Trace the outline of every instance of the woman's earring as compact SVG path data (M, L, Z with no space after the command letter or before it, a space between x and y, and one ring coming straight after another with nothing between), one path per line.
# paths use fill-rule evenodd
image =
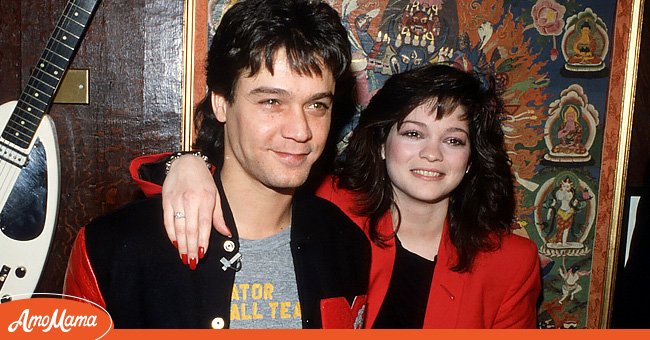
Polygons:
M465 174L469 174L468 173L470 169L470 166L468 166L465 172Z
M386 159L385 154L385 148L382 144L382 146L380 150L380 155L382 160L385 160Z

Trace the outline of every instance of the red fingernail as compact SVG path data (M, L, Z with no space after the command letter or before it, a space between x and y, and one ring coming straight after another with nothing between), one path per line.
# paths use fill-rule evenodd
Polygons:
M178 249L178 245L177 241L172 241L173 244L176 249Z
M181 254L181 257L183 264L188 265L188 259L187 254Z
M199 259L203 259L205 254L205 248L203 247L199 247L198 252L198 257Z
M197 259L195 258L190 258L190 260L189 265L191 270L195 270L197 265Z

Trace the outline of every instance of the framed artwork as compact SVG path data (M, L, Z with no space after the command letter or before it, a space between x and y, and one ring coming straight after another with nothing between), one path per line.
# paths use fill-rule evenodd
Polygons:
M491 74L496 77L507 111L503 124L508 152L512 161L518 205L514 232L536 242L542 267L543 297L538 315L539 328L606 328L609 322L624 197L626 167L631 126L641 28L642 0L603 1L556 0L328 0L340 14L343 25L348 29L353 55L352 69L356 80L355 94L358 111L362 109L387 78L393 74L429 63L444 63L478 74ZM188 150L193 139L192 110L205 94L204 63L210 39L223 13L234 0L186 0L184 56L183 143ZM340 137L341 150L355 124L351 123Z

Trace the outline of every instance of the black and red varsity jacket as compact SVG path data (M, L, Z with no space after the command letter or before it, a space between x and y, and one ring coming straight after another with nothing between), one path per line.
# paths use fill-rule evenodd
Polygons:
M65 278L64 293L88 299L106 308L118 328L194 328L229 327L231 298L235 274L234 266L226 266L239 249L237 231L226 199L222 199L225 220L233 235L232 239L225 237L213 230L210 239L210 248L194 272L181 262L177 251L168 239L163 226L161 196L155 197L132 203L112 213L96 219L80 230L72 250ZM370 246L361 229L333 204L310 194L298 193L294 196L290 246L293 258L302 317L303 328L346 328L361 327L364 319L370 264ZM234 242L235 248L223 246L226 241Z

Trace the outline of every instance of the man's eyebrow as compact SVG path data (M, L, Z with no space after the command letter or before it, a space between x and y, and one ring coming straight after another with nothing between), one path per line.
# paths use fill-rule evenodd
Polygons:
M290 95L290 92L286 90L281 88L269 87L258 87L249 91L249 95L268 94L273 94L282 96L286 96ZM330 91L326 91L324 92L320 92L313 95L309 98L309 101L312 101L324 99L330 99L330 100L334 98L334 94Z
M249 95L266 94L289 95L289 92L285 90L280 88L268 87L258 87L249 91Z
M317 93L310 97L310 101L312 101L324 99L328 99L333 100L334 96L334 95L332 92L328 91L327 92L323 92Z

